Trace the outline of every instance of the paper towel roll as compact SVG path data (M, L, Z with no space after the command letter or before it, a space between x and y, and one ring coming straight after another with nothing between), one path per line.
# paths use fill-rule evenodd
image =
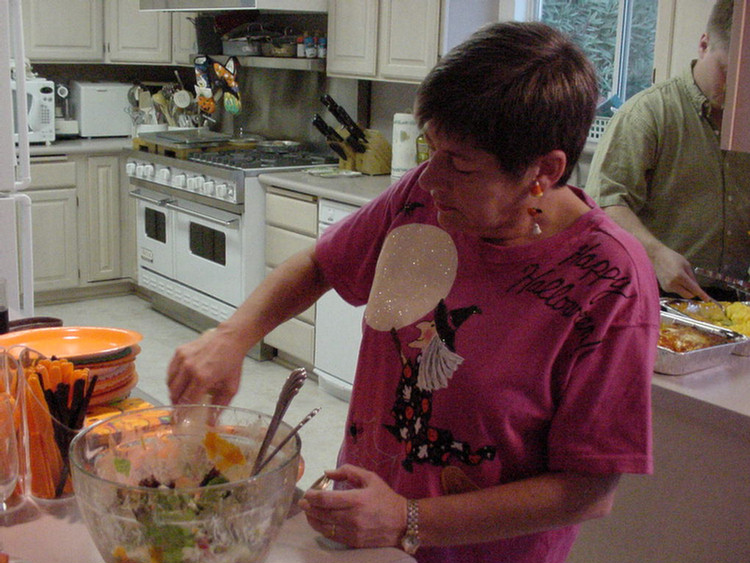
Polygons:
M395 113L393 121L393 132L392 153L391 176L395 178L399 178L407 171L416 165L416 140L420 133L419 129L412 114L408 113Z

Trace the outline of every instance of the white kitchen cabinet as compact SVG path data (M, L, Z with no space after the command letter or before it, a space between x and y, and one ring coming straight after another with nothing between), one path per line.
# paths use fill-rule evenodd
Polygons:
M327 75L399 82L420 82L443 54L485 23L498 20L498 1L475 1L461 3L453 0L331 0L329 4L328 27L328 52Z
M151 63L171 63L172 56L171 15L167 13L155 12L139 12L139 0L106 0L105 21L105 30L107 49L106 59L110 62L117 63L128 62Z
M76 188L66 189L32 190L27 193L32 200L33 249L34 285L35 291L43 291L69 288L78 285L78 267L76 211Z
M179 65L192 65L193 63L191 55L198 52L197 47L197 39L196 28L192 21L196 15L195 13L177 12L172 15L172 63Z
M79 187L80 218L79 237L79 252L81 264L81 278L84 283L120 278L121 272L120 237L120 191L119 158L115 156L94 156L86 159L86 182Z
M23 0L24 39L27 57L33 62L44 61L115 63L144 63L167 64L172 62L172 20L170 14L157 12L139 12L139 0Z
M33 262L35 291L62 289L78 285L79 267L77 237L77 167L75 162L63 156L34 158L31 167L31 183L27 192L32 202Z
M58 61L102 61L104 56L103 0L23 0L22 5L24 28L24 39L26 55L31 61L41 60Z
M121 279L123 275L122 260L133 258L123 251L123 240L132 240L128 220L133 220L123 206L120 184L122 162L119 156L114 154L97 155L64 155L33 157L31 168L31 184L28 193L32 201L33 249L35 292L43 292L86 287L98 282Z
M266 197L266 258L267 272L294 254L315 244L318 220L316 197L276 188L269 188ZM264 338L264 343L277 349L281 355L286 355L312 366L314 362L315 330L314 324L315 314L315 305L291 319L280 325Z

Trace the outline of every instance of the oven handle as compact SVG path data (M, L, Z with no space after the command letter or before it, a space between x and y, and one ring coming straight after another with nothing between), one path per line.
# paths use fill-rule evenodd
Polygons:
M164 206L173 201L171 198L167 197L159 199L153 198L146 196L141 193L140 189L136 189L129 192L129 196L139 200L145 201L145 202L160 206Z
M221 225L227 227L232 226L238 222L240 218L234 218L226 220L217 218L208 214L201 213L197 211L176 205L174 202L176 200L171 200L166 203L166 207L173 210Z

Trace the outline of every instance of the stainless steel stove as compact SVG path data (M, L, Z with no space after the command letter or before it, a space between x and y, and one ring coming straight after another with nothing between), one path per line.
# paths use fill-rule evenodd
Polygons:
M271 151L255 149L229 149L190 153L187 159L179 159L149 152L133 151L126 164L126 171L131 183L130 195L137 200L138 284L151 292L154 307L200 331L228 318L265 276L265 192L257 177L260 173L288 171L335 165L336 157L300 151ZM256 350L255 357L264 355Z
M327 165L334 165L339 161L331 155L324 155L301 151L286 152L282 151L270 151L259 149L244 149L242 150L232 150L213 152L204 152L191 154L189 160L195 162L232 169L242 170L248 173L276 171L291 168Z

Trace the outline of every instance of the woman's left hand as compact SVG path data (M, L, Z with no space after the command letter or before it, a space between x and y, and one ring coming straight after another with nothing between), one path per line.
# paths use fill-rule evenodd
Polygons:
M393 491L377 474L352 465L344 465L338 469L326 472L326 475L335 481L345 483L346 489L342 490L326 491L309 489L299 503L300 508L306 512L307 519L312 528L334 541L354 547L385 547L398 546L406 528L406 498Z

